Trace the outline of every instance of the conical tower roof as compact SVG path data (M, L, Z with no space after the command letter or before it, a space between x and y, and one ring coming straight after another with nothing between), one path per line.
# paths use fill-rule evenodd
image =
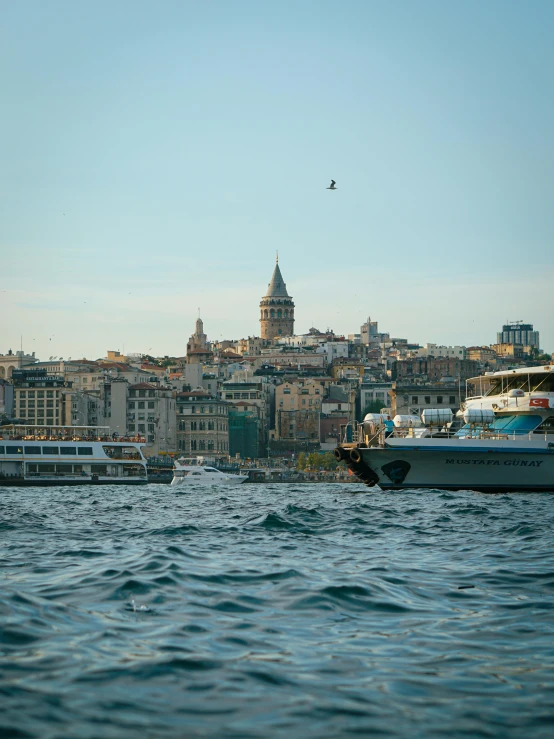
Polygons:
M265 297L289 297L278 263L276 265Z

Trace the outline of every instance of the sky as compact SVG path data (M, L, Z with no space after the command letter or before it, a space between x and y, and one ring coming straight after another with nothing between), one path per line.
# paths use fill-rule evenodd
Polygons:
M0 2L0 353L21 348L45 360L50 356L98 358L109 349L182 357L199 309L210 341L259 335L259 303L271 278L277 250L282 274L296 305L295 332L304 333L312 326L345 334L357 332L369 315L381 330L419 344L492 344L507 319L533 323L545 351L554 352L554 206L554 44L554 4L549 0L467 0L463 3L438 0L256 0L75 2L71 0ZM332 177L338 190L326 190Z

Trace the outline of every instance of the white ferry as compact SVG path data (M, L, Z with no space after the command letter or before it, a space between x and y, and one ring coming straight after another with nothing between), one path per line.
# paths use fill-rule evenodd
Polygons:
M225 486L241 484L248 480L248 475L229 473L223 472L212 466L205 465L202 457L192 459L188 459L182 458L175 461L174 470L174 475L171 484L173 486L190 486L194 485L215 486Z
M453 490L468 489L486 492L535 491L554 491L554 366L541 366L492 373L468 380L468 395L458 415L463 417L464 425L455 431L451 409L432 409L423 411L421 420L417 417L395 416L393 429L380 417L368 416L335 451L336 457L345 461L350 470L370 487L376 485L384 489L433 489Z
M0 427L0 486L40 486L96 484L143 484L147 482L146 459L141 451L145 441L142 437L124 438L109 434L109 427L50 426L11 425Z

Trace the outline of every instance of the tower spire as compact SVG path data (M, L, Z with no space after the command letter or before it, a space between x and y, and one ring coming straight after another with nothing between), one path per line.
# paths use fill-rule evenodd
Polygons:
M272 339L278 336L292 336L294 326L294 302L288 293L279 267L277 250L276 255L276 264L266 293L260 303L260 313L261 335L262 339Z

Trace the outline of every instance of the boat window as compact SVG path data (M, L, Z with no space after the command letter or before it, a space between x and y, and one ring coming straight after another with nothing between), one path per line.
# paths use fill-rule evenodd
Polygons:
M554 433L554 415L544 420L541 424L536 430L536 433Z
M61 454L64 455L76 455L76 448L74 447L62 447L61 450Z
M39 446L25 446L25 454L34 455L40 455L41 453L41 447Z
M103 475L107 475L107 465L105 464L91 464L91 474Z
M46 455L58 455L59 453L59 447L44 446L42 449L43 449L43 454Z
M554 373L547 374L534 374L530 376L530 387L532 392L533 391L554 392Z
M513 389L520 389L525 392L534 391L554 392L554 373L535 373L530 375L526 374L519 374L511 376L507 376L491 379L491 385L490 389L486 394L487 396L498 395Z
M78 447L78 455L88 455L92 456L93 452L92 447Z
M4 446L0 446L0 454L5 454L5 448Z
M21 446L6 446L6 450L7 454L21 454L23 451L23 447Z
M194 471L190 473L192 474L190 475L196 476L200 476L201 474L200 472Z
M220 471L214 468L204 468L206 472L216 473L220 473L218 472Z
M542 418L538 415L516 415L514 416L504 416L496 417L490 428L495 430L517 435L524 434L528 434L539 426Z

